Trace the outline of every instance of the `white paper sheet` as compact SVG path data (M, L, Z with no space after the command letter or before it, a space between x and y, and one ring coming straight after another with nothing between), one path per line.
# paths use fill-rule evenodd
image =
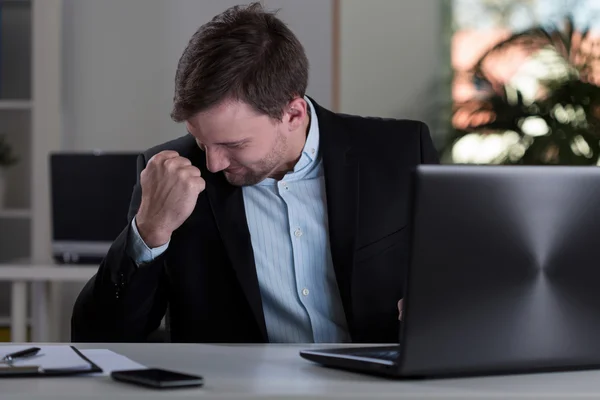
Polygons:
M122 355L116 353L110 350L102 349L82 349L80 352L101 368L104 372L93 375L102 375L107 376L113 371L135 369L145 369L146 367Z

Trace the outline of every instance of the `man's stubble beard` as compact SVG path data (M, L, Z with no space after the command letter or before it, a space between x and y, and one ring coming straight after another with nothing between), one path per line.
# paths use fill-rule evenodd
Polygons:
M271 175L281 164L287 149L287 141L285 136L280 133L273 148L265 158L255 164L254 169L250 171L246 171L243 175L235 175L225 173L225 177L230 184L236 186L252 186L262 181Z

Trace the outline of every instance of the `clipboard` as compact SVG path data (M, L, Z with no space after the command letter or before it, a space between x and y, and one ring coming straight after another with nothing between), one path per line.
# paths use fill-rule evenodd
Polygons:
M84 355L76 348L73 346L69 346L80 358L89 364L89 368L83 369L59 368L49 368L45 369L39 366L26 366L12 365L0 366L0 378L31 377L50 377L69 376L99 373L104 372L101 368Z

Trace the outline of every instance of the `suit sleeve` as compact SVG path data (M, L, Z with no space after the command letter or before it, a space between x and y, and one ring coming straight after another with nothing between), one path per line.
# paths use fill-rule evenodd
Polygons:
M439 164L439 156L431 138L430 132L428 127L425 123L421 123L420 132L420 139L421 161L422 164Z
M127 251L131 236L131 223L137 212L141 201L141 190L139 175L146 165L145 156L139 155L137 166L138 180L134 188L129 208L128 223L109 249L95 276L90 279L80 293L74 307L71 322L71 342L144 342L150 333L158 328L166 310L167 304L167 293L164 258L167 251L142 267L138 267Z

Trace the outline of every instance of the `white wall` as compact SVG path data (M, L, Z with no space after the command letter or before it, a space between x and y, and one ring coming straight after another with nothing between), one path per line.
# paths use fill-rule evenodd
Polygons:
M432 131L436 130L440 98L444 89L441 84L441 51L442 47L441 34L442 9L440 0L341 0L340 28L340 39L341 72L340 79L340 111L353 114L378 116L383 117L421 119L428 123Z
M174 76L178 60L189 39L198 27L231 5L248 2L240 0L64 0L64 117L65 133L62 147L72 150L140 150L183 134L183 128L170 120ZM265 0L264 4L270 9L281 8L280 16L299 37L305 47L311 64L309 93L327 107L331 102L331 5L329 0Z

